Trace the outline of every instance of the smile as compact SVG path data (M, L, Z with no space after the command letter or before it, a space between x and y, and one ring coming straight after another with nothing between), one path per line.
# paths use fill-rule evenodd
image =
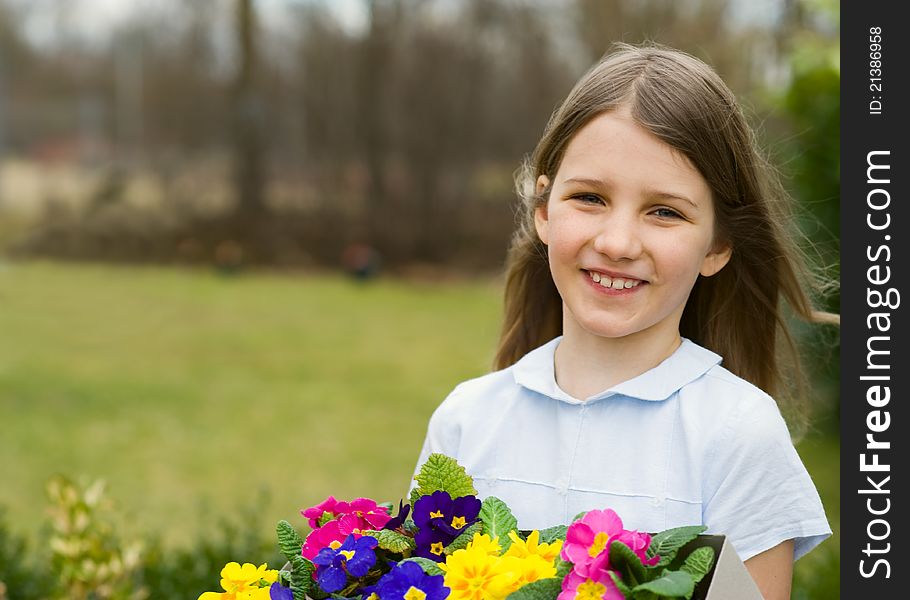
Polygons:
M611 277L605 274L594 271L586 271L591 280L596 283L605 288L611 288L615 290L630 289L638 286L644 282L641 280L615 277Z

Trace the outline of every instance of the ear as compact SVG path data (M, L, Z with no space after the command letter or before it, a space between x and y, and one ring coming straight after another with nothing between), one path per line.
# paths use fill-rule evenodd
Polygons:
M537 207L534 214L535 226L538 236L545 245L548 244L548 201L546 201ZM536 181L536 193L539 197L549 186L549 180L547 176L541 174Z
M728 263L732 253L732 247L727 243L720 243L715 245L709 253L704 258L700 271L701 275L707 277L712 276L718 272Z

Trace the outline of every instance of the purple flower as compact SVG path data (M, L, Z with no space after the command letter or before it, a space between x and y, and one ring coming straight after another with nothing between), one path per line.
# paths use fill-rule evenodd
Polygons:
M445 561L445 556L444 549L454 540L453 536L444 531L433 529L430 527L424 527L419 530L414 537L416 548L414 555L430 559L439 562Z
M338 548L325 547L313 558L313 562L317 567L316 572L318 585L327 593L331 593L341 590L347 583L348 574L356 578L365 576L376 563L376 556L374 550L378 544L377 540L369 535L357 538L351 533Z
M295 600L291 589L284 587L277 581L271 585L269 590L270 600Z
M411 600L418 597L424 600L446 600L451 590L444 586L444 577L440 575L427 575L419 565L413 562L401 562L388 573L380 579L376 587L378 596L382 600Z
M386 523L383 529L395 530L402 526L410 511L410 504L403 504L403 500L400 500L398 515Z
M441 490L419 498L414 505L414 523L421 529L428 527L446 532L453 539L459 535L465 528L476 522L481 506L481 501L474 496L463 496L453 500L447 492Z

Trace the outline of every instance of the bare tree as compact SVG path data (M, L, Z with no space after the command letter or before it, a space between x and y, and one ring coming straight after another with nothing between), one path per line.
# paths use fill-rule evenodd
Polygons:
M253 0L237 0L236 11L236 30L239 49L238 67L233 90L233 120L235 163L235 174L238 196L236 216L248 228L255 228L261 223L264 212L263 188L265 175L264 170L262 131L263 105L257 84L258 62L256 47L257 28Z

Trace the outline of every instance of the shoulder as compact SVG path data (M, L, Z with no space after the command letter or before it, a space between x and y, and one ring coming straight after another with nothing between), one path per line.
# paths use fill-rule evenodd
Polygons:
M434 414L451 415L462 414L478 411L488 410L490 406L494 405L496 398L514 394L519 387L515 380L513 372L513 366L461 382L452 390L436 410Z
M755 433L760 433L767 427L779 431L782 426L786 431L786 426L776 401L764 391L719 365L715 365L697 379L680 390L680 403L683 411L700 413L716 426L726 429L759 428Z

